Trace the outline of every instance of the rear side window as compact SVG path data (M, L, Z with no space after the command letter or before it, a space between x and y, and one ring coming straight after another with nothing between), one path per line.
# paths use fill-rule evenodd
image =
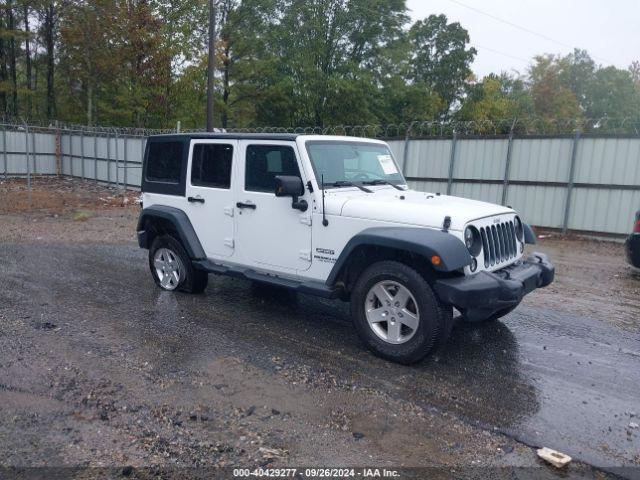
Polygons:
M248 145L246 153L245 180L245 191L267 192L272 193L275 191L275 175L287 175L300 176L296 158L293 148L289 146L277 145Z
M232 145L224 144L196 144L193 149L193 153L191 173L191 185L198 186L228 189L230 188L233 151Z
M167 141L165 142L154 142L150 143L146 169L146 179L150 181L177 184L180 182L180 177L182 161L182 155L183 143L179 141Z

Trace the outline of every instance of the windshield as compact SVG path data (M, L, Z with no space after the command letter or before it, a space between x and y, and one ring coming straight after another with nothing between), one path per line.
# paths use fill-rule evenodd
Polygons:
M347 186L351 183L372 185L390 183L394 185L402 185L406 183L395 162L390 151L386 145L366 142L313 141L307 143L307 149L318 183L323 177L325 186Z

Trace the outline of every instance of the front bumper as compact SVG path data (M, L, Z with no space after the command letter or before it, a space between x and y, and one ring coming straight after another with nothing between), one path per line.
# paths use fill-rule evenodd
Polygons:
M446 304L451 305L464 312L467 318L472 319L487 318L498 312L518 304L525 295L538 288L546 287L554 280L555 268L544 254L534 253L525 259L495 272L480 272L471 276L463 276L439 280L435 282L434 289L440 300Z
M628 262L635 267L640 268L640 234L636 233L632 233L628 238L625 244L625 246Z

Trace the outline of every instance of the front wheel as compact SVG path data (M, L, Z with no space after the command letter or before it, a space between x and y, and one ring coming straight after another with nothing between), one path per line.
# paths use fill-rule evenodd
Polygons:
M354 324L361 339L376 355L399 363L408 364L421 360L437 345L445 342L451 323L451 310L440 303L427 281L415 270L401 263L393 261L382 261L374 264L365 270L357 281L351 295L351 308Z
M155 238L149 250L149 265L152 276L155 282L161 289L170 291L177 290L189 293L202 293L206 287L208 282L208 276L207 272L195 269L192 264L191 260L187 253L180 243L174 238L168 235L162 235Z

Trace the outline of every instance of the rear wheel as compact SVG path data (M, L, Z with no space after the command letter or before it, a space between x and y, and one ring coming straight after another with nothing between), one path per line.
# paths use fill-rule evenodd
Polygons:
M416 271L404 264L393 261L382 261L372 265L363 272L354 287L351 297L351 308L354 324L361 339L376 355L400 363L407 364L417 362L427 355L437 344L444 343L449 332L451 323L451 309L441 304L424 278Z
M177 290L189 293L202 293L208 284L208 276L207 272L195 269L192 264L191 260L179 241L168 235L163 235L155 238L149 250L149 265L152 276L155 282L161 289L169 291Z

